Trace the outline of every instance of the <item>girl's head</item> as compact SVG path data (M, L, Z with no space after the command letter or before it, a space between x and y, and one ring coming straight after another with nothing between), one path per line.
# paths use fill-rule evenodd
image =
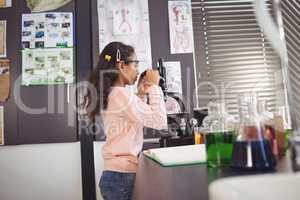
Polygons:
M138 75L138 61L133 47L119 42L111 42L104 48L99 57L98 65L93 71L91 75L89 80L92 85L96 88L97 92L97 98L92 96L90 91L87 96L88 106L93 105L92 102L96 105L89 109L88 110L90 117L94 118L96 114L100 114L100 109L107 109L108 100L108 96L113 86L121 86L130 85L134 84L137 79Z
M134 49L132 46L126 45L120 42L111 42L104 48L100 55L99 59L98 68L96 71L105 73L102 75L105 77L109 77L110 75L110 70L114 71L114 78L118 78L115 80L113 80L113 84L121 84L122 86L134 84L137 79L138 71L137 72L138 63Z

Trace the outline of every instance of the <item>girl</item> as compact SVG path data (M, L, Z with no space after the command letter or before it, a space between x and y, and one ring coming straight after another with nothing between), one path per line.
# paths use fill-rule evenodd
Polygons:
M138 96L129 92L125 87L127 85L133 85L137 79L138 73L138 61L133 47L124 44L119 42L112 42L106 46L100 55L98 65L91 75L90 80L91 84L97 89L97 96L94 108L88 110L90 117L94 119L96 115L100 115L104 126L104 131L106 135L106 140L103 147L102 152L104 163L104 170L101 177L99 185L102 195L105 200L128 200L132 199L133 187L138 164L138 154L141 152L143 143L143 126L158 129L167 129L167 119L162 90L158 85L160 77L158 71L152 70L147 70L144 76L139 80L138 87ZM92 105L94 100L89 93L88 98L89 105ZM148 105L144 99L146 93L148 100Z

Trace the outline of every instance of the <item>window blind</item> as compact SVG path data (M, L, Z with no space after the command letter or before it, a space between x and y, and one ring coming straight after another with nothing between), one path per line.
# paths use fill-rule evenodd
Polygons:
M195 46L195 61L197 77L198 93L198 103L200 107L206 107L209 101L219 100L224 96L228 112L234 115L238 114L237 103L237 97L242 93L258 91L259 99L267 100L268 110L274 111L277 103L276 96L278 96L278 91L283 90L282 80L278 80L277 74L281 71L281 65L279 57L274 51L257 23L252 3L252 0L192 0L192 10L194 34ZM272 14L272 5L268 2L268 8Z
M300 51L300 41L299 37L300 31L300 0L292 0L294 1L286 0L281 0L281 11L283 23L284 33L285 38L288 56L289 72L291 85L292 93L295 104L293 110L294 112L295 110L296 120L298 127L300 124L300 68L300 57L299 59Z

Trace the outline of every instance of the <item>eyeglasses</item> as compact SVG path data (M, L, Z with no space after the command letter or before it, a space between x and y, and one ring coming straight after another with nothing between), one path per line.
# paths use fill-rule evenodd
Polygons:
M138 65L140 61L138 60L126 60L125 63L127 64L132 63L136 63L134 64Z

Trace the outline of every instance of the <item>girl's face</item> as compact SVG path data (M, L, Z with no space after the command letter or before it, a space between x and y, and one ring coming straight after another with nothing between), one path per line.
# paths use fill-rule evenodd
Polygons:
M136 82L138 75L138 66L139 60L138 62L137 58L135 54L133 54L126 60L121 63L122 66L123 64L123 67L119 68L122 76L124 80L127 85L132 85Z

